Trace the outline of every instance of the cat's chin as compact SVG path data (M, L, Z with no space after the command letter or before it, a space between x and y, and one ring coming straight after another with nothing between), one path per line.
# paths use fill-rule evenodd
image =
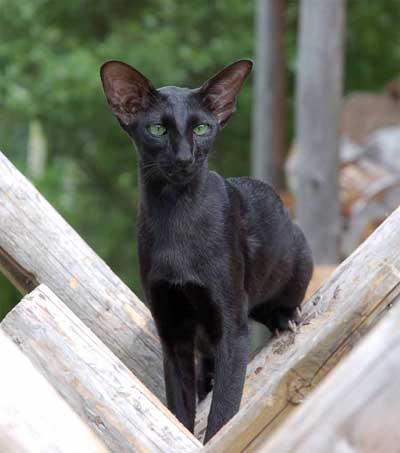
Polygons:
M164 173L165 178L170 184L178 186L183 186L189 184L193 179L195 177L196 171L192 171L192 172L188 174L178 173Z

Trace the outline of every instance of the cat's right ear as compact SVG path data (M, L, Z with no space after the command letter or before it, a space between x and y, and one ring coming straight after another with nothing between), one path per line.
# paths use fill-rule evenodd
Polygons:
M109 105L113 113L123 125L127 126L131 125L137 112L146 108L151 97L156 91L149 80L141 73L129 65L120 61L111 60L106 62L101 66L100 75L102 81L103 89Z
M233 63L218 73L201 86L200 91L204 105L208 108L217 120L220 126L223 127L227 121L234 112L236 108L236 99L239 91L244 81L251 71L253 64L252 60L243 59Z

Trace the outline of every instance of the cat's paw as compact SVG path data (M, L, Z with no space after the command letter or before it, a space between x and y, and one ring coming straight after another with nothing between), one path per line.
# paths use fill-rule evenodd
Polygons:
M300 323L301 311L300 307L289 308L281 307L276 309L270 314L267 325L271 332L278 336L280 332L291 330L292 332L296 332Z

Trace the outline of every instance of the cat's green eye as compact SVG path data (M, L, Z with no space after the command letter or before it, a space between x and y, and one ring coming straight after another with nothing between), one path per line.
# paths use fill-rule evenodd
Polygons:
M160 136L165 135L166 131L167 133L167 128L160 124L152 124L148 126L148 128L149 132L154 136Z
M195 126L193 130L195 134L200 136L205 134L209 131L210 127L208 124L197 124L199 125Z

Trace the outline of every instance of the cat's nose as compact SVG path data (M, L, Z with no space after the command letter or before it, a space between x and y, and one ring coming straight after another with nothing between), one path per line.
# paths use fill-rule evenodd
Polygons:
M192 156L184 156L182 157L178 157L176 160L176 166L180 168L181 169L186 169L190 167L194 162L194 160Z
M175 157L175 163L178 168L182 169L186 169L190 167L194 162L194 158L193 156L190 148L185 146L180 148Z
M176 145L175 150L175 157L174 161L176 169L182 171L188 170L194 162L194 157L192 151L192 147L190 143L186 139L182 138Z

